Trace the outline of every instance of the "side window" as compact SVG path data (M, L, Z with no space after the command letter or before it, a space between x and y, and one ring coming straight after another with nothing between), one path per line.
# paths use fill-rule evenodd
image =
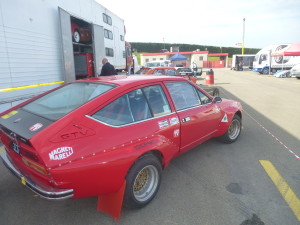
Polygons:
M114 56L114 52L112 48L105 48L106 56L113 57Z
M103 14L103 21L108 24L111 25L112 25L112 21L111 17L104 13Z
M110 30L104 29L104 36L105 38L113 40L113 34Z
M137 89L128 93L117 99L94 114L92 117L98 120L111 125L118 126L123 125L134 122L150 118L152 115L145 97L141 89Z
M199 90L197 90L198 94L200 98L202 106L203 105L208 104L212 102L212 100Z
M120 97L94 114L92 117L98 120L108 124L117 126L119 125L123 125L129 123L134 122L134 119L132 115L129 107L130 107L127 95L123 95L125 96Z
M200 100L196 91L194 87L193 86L186 82L173 82L171 83L167 83L166 85L171 95L175 105L176 109L177 110L181 110L199 105L200 105Z
M143 88L145 95L148 101L152 112L154 117L157 116L164 115L172 112L171 111L171 110L168 102L162 89L160 85L154 85L152 86L151 86Z

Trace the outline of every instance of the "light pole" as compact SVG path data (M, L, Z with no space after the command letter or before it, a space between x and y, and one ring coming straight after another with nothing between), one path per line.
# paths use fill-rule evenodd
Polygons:
M242 55L244 55L244 43L245 29L245 18L243 18L243 33L242 46Z

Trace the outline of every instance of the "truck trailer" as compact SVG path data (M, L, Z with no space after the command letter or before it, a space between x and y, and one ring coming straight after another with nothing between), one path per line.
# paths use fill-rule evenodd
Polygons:
M237 55L233 55L232 57L232 61L231 70L243 70L247 68L248 69L252 70L253 68L253 63L255 56L254 54L247 54L241 55L243 54L239 54Z
M271 56L271 54L277 52L282 51L286 48L287 48L292 44L275 44L266 47L260 50L255 56L255 58L253 64L253 71L262 74L276 73L279 70L289 70L295 65L300 63L300 56L281 56L275 57Z
M100 74L102 67L102 60L105 56L113 66L118 70L125 70L128 66L126 62L126 58L131 56L131 51L125 49L125 31L124 20L119 17L103 6L93 0L58 0L44 1L28 0L24 1L18 0L0 0L0 111L1 112L29 98L58 86L65 82L68 82L83 78L97 76Z

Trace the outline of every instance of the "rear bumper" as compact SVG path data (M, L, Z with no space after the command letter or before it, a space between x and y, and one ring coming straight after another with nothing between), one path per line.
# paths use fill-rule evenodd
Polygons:
M56 200L65 199L73 197L73 189L59 189L45 184L38 180L33 178L29 178L29 177L25 175L17 168L13 164L9 159L7 154L3 146L0 146L0 155L5 166L19 179L20 179L22 184L23 184L33 191L33 192L46 199Z

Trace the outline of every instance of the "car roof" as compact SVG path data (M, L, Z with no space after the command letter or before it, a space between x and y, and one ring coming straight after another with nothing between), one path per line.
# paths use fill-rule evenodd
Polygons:
M173 80L182 81L186 81L184 78L180 77L173 76L155 75L151 76L147 75L132 75L128 76L124 75L116 75L114 76L103 76L91 78L80 80L74 81L77 82L101 82L113 84L120 86L129 85L134 86L142 84L155 82L168 81L175 81Z

